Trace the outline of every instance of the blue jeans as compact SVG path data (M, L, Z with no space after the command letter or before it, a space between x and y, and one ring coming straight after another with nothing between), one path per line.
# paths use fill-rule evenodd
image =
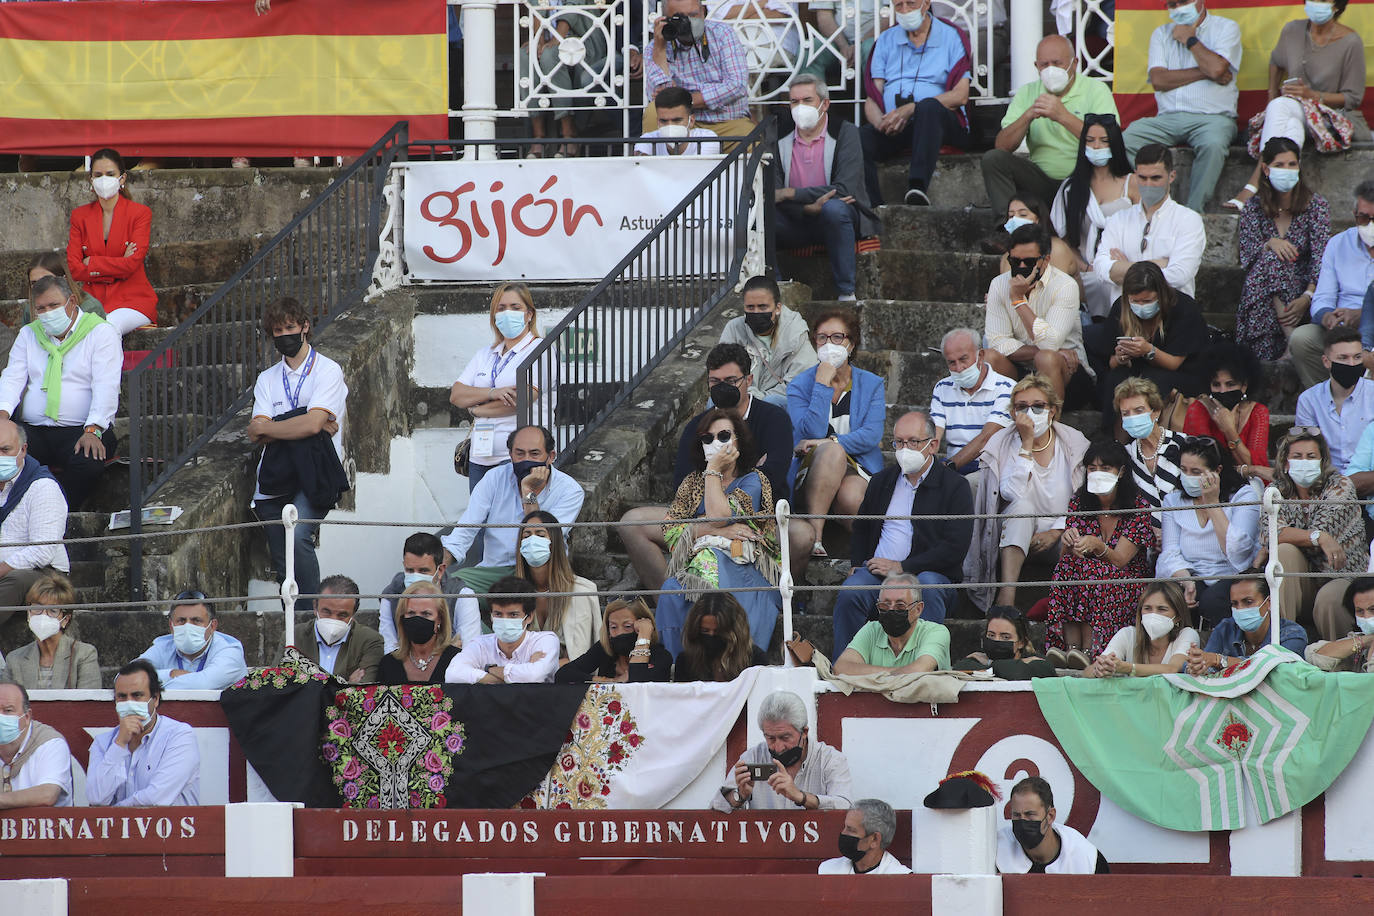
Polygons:
M883 134L866 121L861 127L861 137L865 159L865 171L871 205L875 208L884 204L878 179L878 163L910 148L909 187L926 190L938 164L940 150L943 144L965 149L970 141L969 131L960 121L958 113L946 108L932 96L916 103L916 109L907 130L897 135Z
M282 510L289 502L295 504L300 519L323 519L327 513L312 506L302 490L292 499L282 497L255 501L254 510L260 520L277 522L265 528L273 571L280 581L285 579L285 531L280 522ZM294 528L293 546L296 581L300 595L313 595L319 592L320 574L313 539L319 524L298 523ZM314 598L303 598L297 601L297 610L314 611Z
M469 461L469 474L468 478L469 486L469 494L473 491L482 478L488 472L509 462L508 459L493 465L481 465L474 461ZM481 538L477 538L479 543Z
M777 207L775 211L775 231L776 245L785 248L798 248L820 243L825 245L830 262L834 282L839 295L855 294L857 262L855 244L857 237L857 217L855 207L833 197L822 205L821 212L815 216L808 216L794 206Z
M869 615L876 607L878 588L882 581L865 568L859 567L843 582L845 586L873 586L872 591L841 591L837 599L833 614L833 658L837 658L848 646L859 629L870 619ZM942 589L929 589L922 592L924 604L921 619L936 623L944 623L947 603L947 591ZM940 573L922 572L916 576L921 584L942 584L951 581Z

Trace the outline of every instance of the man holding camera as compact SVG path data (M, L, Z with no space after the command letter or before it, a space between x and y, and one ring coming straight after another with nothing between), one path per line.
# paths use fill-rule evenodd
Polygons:
M712 801L712 808L719 811L742 810L848 809L852 793L850 769L842 752L809 737L808 714L802 699L793 692L782 690L769 695L761 702L757 720L765 739L744 753L731 771L733 786L725 786Z
M748 113L748 74L743 47L730 24L707 20L703 0L663 0L663 15L654 21L651 54L644 64L646 96L656 96L664 87L677 86L690 92L695 123L719 136L745 136L755 127ZM649 103L643 114L643 132L649 132L658 127L657 106Z

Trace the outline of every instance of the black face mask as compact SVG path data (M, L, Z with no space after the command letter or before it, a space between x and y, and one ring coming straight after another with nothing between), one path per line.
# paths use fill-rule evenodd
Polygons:
M841 833L838 838L838 849L841 855L852 863L856 863L866 854L857 848L861 838Z
M1216 392L1212 393L1212 398L1223 407L1227 409L1234 409L1245 397L1245 393L1240 389L1234 389L1224 392Z
M436 630L436 622L427 618L415 616L408 616L401 619L402 629L408 639L412 644L421 645L429 642L434 637Z
M512 463L512 468L517 480L517 484L523 481L530 473L534 468L545 465L547 462L537 461L521 461Z
M627 657L634 648L638 638L637 633L625 633L610 637L609 641L611 646L612 653L616 656L620 656Z
M886 611L879 610L877 614L877 619L885 633L891 637L899 637L906 633L911 627L907 612L898 610Z
M725 648L725 642L724 637L718 634L699 634L696 640L704 652L709 656L713 656L721 654Z
M1013 835L1024 851L1028 851L1040 845L1045 838L1041 830L1043 821L1033 820L1012 820L1011 827Z
M774 315L770 312L746 312L744 316L745 322L754 333L761 336L770 332L774 326Z
M728 410L737 407L741 399L741 394L737 386L724 382L720 382L710 387L710 394L711 402L715 407Z
M1353 388L1361 377L1365 374L1365 367L1359 364L1351 365L1340 363L1332 363L1331 370L1331 377L1339 387L1347 389Z
M990 638L985 635L982 640L982 652L992 661L1013 659L1015 655L1015 642L1011 640L999 640Z
M302 332L291 334L285 334L273 337L273 343L278 352L287 358L293 358L302 348L304 341Z
M789 768L800 762L804 753L800 741L799 744L793 747L780 752L770 750L770 754L777 763L785 768Z

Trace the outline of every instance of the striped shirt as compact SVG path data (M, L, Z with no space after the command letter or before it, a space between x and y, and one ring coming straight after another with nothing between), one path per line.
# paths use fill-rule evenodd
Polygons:
M1165 428L1159 443L1155 470L1152 475L1140 450L1141 440L1133 440L1127 448L1128 459L1131 463L1133 476L1141 496L1155 509L1159 508L1164 496L1176 490L1181 490L1179 463L1183 434ZM1153 525L1158 529L1162 526L1161 512L1152 512Z
M1010 409L1010 397L1013 381L987 367L984 379L972 392L965 391L949 376L937 383L932 394L930 418L935 427L943 430L947 457L951 458L966 445L977 437L987 423L994 423L1001 427L1011 426ZM976 470L979 462L975 459L962 469L966 471Z
M1208 12L1196 28L1196 36L1205 47L1228 61L1233 78L1226 86L1208 79L1201 79L1175 89L1154 92L1159 115L1178 113L1237 115L1238 87L1234 76L1240 69L1242 57L1241 29L1234 21ZM1183 70L1197 67L1197 60L1191 50L1173 37L1174 24L1169 22L1154 29L1150 40L1147 69Z

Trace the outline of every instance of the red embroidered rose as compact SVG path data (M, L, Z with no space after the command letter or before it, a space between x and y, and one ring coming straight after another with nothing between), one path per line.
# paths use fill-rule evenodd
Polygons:
M579 781L577 789L579 796L585 799L591 797L594 791L593 786L585 779Z
M637 748L642 741L643 740L641 736L637 734L630 734L626 740L631 746Z
M1236 743L1246 744L1250 741L1251 732L1243 723L1235 722L1226 727L1222 734L1222 742L1226 747L1230 748Z
M633 722L628 720L621 723L620 728L620 732L625 735L633 733L635 727Z
M613 717L608 715L602 718L603 725L611 725L614 721Z
M561 802L556 805L556 809L565 810L571 810L571 804L567 802Z
M603 785L600 793L604 796L608 796L611 790L609 785Z
M607 757L608 763L613 764L621 762L624 758L624 750L621 744L617 743L612 743L609 748Z
M519 806L522 809L535 809L537 806L535 801L531 796L526 796L520 801Z
M617 714L621 712L622 706L618 700L611 700L607 707L608 711L613 714Z
M404 734L398 725L394 722L388 722L386 726L378 735L376 745L385 757L403 753L406 743Z
M575 760L571 754L564 754L560 760L560 766L566 771L570 772L575 768L576 764Z

